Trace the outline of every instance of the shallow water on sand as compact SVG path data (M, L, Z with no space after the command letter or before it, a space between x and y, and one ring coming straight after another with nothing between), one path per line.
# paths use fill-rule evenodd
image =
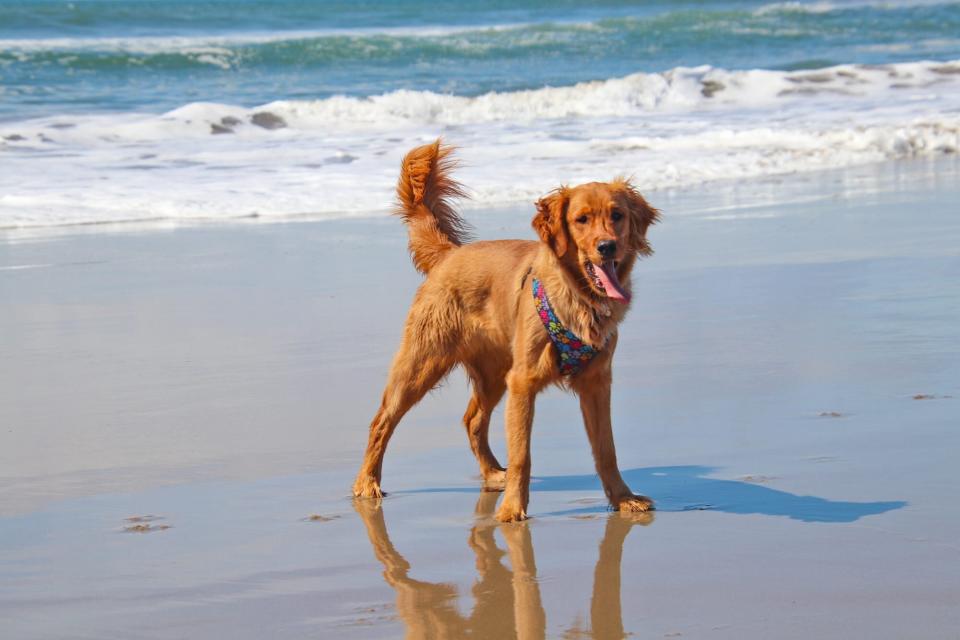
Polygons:
M552 390L540 399L534 431L531 521L502 527L488 517L497 494L483 494L459 422L468 393L457 374L405 418L386 457L383 504L350 501L349 488L410 297L419 280L406 258L404 229L393 220L208 227L180 230L7 237L0 254L0 631L14 638L333 637L620 637L622 632L655 637L949 637L958 627L960 513L953 497L960 408L960 224L955 215L957 164L892 164L865 171L799 176L781 183L741 183L735 191L650 194L666 221L650 233L657 255L637 267L634 308L624 326L615 364L614 419L620 464L631 487L657 499L658 512L636 520L606 511L573 398ZM530 236L527 210L475 214L481 237ZM494 450L503 452L500 412L494 418ZM750 207L770 194L792 202Z

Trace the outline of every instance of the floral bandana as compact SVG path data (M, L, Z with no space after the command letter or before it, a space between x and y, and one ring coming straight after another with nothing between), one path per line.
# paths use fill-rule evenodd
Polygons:
M532 278L532 289L537 312L545 328L559 355L559 365L561 375L576 375L600 351L585 343L571 331L565 328L557 317L549 302L545 289L538 279Z

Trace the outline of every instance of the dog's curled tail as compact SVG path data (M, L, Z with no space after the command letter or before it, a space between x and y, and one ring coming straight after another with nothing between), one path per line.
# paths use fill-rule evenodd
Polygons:
M398 204L396 212L409 227L409 247L414 264L419 272L426 274L441 260L448 251L469 241L469 227L452 206L451 199L467 197L463 186L451 178L451 173L456 164L452 156L453 147L444 144L438 139L434 143L414 148L404 157L397 188Z

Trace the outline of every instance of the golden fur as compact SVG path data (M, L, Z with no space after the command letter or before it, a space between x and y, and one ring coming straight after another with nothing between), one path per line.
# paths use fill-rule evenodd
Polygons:
M401 418L458 363L466 369L474 389L463 420L486 486L505 489L497 519L506 522L525 519L529 496L530 468L530 438L536 395L549 384L559 384L577 393L597 470L613 509L645 511L653 507L651 499L633 494L623 480L617 466L610 417L611 360L616 347L618 326L629 305L612 299L592 285L584 264L602 262L597 245L603 241L616 241L616 274L625 292L630 291L630 273L638 256L651 254L645 233L659 215L626 179L559 188L539 201L533 223L541 241L507 240L466 243L466 226L449 201L464 194L461 186L451 179L451 149L438 142L411 150L403 160L398 186L399 214L409 226L409 247L416 268L428 276L415 295L378 412L371 423L366 454L352 491L358 497L381 497L382 461L388 441ZM530 277L542 281L555 312L564 325L600 351L579 374L564 378L560 376L556 352L534 308ZM489 448L488 439L489 417L505 392L508 465L505 471Z

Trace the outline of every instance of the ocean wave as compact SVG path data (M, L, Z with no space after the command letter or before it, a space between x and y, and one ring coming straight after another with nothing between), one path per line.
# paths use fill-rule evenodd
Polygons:
M503 23L499 24L460 26L444 25L408 27L354 28L337 28L313 30L290 30L267 32L237 32L228 34L180 35L110 36L15 38L0 38L0 48L9 51L31 52L60 51L124 52L148 54L167 53L211 47L227 48L292 41L311 41L331 39L383 37L406 38L435 38L467 33L480 33L523 29L533 25L525 23Z
M33 137L43 134L45 140L91 142L102 135L114 141L161 139L171 136L204 136L214 132L257 136L279 128L308 131L327 130L332 126L353 131L376 130L413 126L458 126L498 122L521 123L566 119L627 118L653 113L669 114L735 112L747 109L775 109L797 103L811 103L836 112L860 110L871 105L901 102L909 104L931 93L960 94L960 60L939 62L927 61L883 65L840 65L823 69L785 72L758 69L737 71L708 67L681 67L661 73L638 73L623 77L568 86L506 92L492 92L473 97L403 89L369 97L334 96L326 99L299 101L281 100L250 108L212 103L192 103L158 116L89 117L78 125L63 126L42 121L29 125L5 125L23 138L34 127Z
M809 13L813 14L826 13L836 10L837 5L830 2L804 2L792 1L790 2L778 2L765 5L759 7L753 11L754 15L764 15L780 13Z
M55 117L0 125L0 155L8 160L0 180L0 227L9 228L126 220L331 217L389 211L398 162L404 150L440 135L463 148L463 177L478 204L528 202L560 183L576 183L633 173L644 190L846 166L890 159L957 153L960 148L960 60L945 62L927 61L875 66L843 65L815 71L734 71L709 67L679 68L660 74L640 74L571 86L463 97L430 92L396 91L368 98L337 97L308 101L276 101L253 109L214 103L192 103L163 114L121 114Z
M789 14L793 13L808 14L825 14L840 11L853 11L866 9L877 10L898 10L907 8L928 7L949 7L959 5L955 0L846 0L842 2L819 1L811 2L788 1L765 4L753 10L753 15Z
M622 78L577 84L569 87L555 87L502 93L494 92L475 97L444 95L431 92L399 91L368 98L337 97L315 101L282 101L266 105L261 109L277 113L298 127L327 126L332 122L349 125L411 122L421 124L457 125L493 121L526 121L567 118L621 117L656 111L688 111L701 109L738 108L828 97L832 100L847 98L854 99L941 86L956 90L960 82L960 61L907 63L892 65L842 65L814 71L781 72L764 70L732 71L710 67L678 68L662 73L638 73Z
M926 58L949 59L960 57L960 5L832 11L829 5L813 5L823 12L794 14L788 5L770 5L758 15L742 3L674 6L664 3L628 14L623 7L571 13L571 22L550 21L551 11L483 12L471 25L277 29L218 31L211 25L206 33L182 26L167 38L150 29L93 31L84 38L80 29L49 37L0 39L0 121L69 112L173 109L191 100L210 100L251 106L275 97L291 101L332 100L309 107L364 114L365 119L417 120L436 111L436 123L456 122L455 110L503 112L516 107L530 117L566 117L561 102L575 101L569 117L577 117L581 84L597 80L601 101L588 107L603 114L644 107L661 86L675 92L657 101L664 106L678 99L689 104L702 89L713 95L710 104L726 101L736 91L721 71L708 72L708 86L689 85L661 70L709 63L715 68L747 70L762 60L771 71L830 67L840 61L867 63L896 63ZM532 92L528 101L513 93L521 89ZM0 36L26 33L0 28ZM636 106L624 102L623 95L635 97ZM890 34L902 31L904 36L891 41ZM559 88L551 94L542 92L545 86ZM632 70L646 73L624 79Z
M514 60L546 53L595 56L628 50L649 54L667 50L684 56L692 46L699 50L725 49L728 37L749 37L752 46L769 46L773 52L799 38L815 43L827 33L847 40L853 31L859 35L850 42L857 45L875 31L883 34L907 20L931 37L949 40L958 21L952 7L960 8L960 2L943 3L882 3L778 2L750 10L730 9L710 11L684 7L641 15L622 15L582 21L547 20L460 25L335 28L307 30L244 31L195 35L179 33L168 35L0 38L0 65L40 66L54 64L67 68L114 67L165 68L207 63L216 55L214 66L313 65L347 61L382 62L452 58L477 59L501 56ZM839 22L829 17L816 17L838 11L854 14ZM882 6L896 15L877 17L871 13ZM806 14L812 19L799 21L789 15ZM932 7L938 8L934 13L915 13Z
M135 69L142 72L211 67L232 69L327 67L342 63L383 64L406 64L411 60L448 60L457 58L483 61L491 56L512 59L540 56L551 50L585 53L607 45L604 38L621 31L633 39L641 38L654 27L633 18L581 23L572 22L516 23L458 26L334 29L307 31L250 32L225 35L198 35L0 39L0 70L7 66L10 71L48 68L52 65L64 69L101 71Z

